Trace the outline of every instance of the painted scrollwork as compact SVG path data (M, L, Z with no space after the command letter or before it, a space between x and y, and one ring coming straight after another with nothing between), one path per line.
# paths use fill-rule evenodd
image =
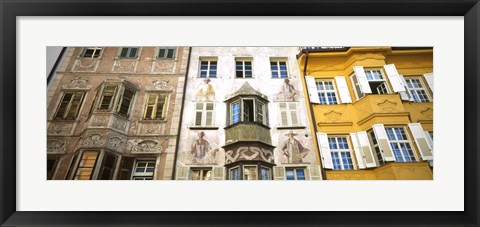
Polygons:
M66 149L66 142L64 142L60 140L52 139L47 141L47 152L50 153L65 153Z
M96 70L97 66L98 66L99 60L95 59L81 58L76 60L73 68L73 72L74 71L91 72Z
M92 85L88 85L88 80L84 78L78 77L72 79L70 84L63 85L62 88L65 89L89 89L93 86Z
M135 140L131 140L127 141L130 143L132 153L161 153L162 151L162 147L158 141L156 140L149 140L133 139Z
M148 86L147 85L146 90L153 91L172 91L174 90L173 86L168 85L168 83L171 81L165 80L155 80L152 82L152 86Z

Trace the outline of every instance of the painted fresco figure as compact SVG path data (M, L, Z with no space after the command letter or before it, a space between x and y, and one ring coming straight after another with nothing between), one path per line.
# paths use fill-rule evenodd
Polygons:
M198 163L196 162L202 161L205 157L212 149L208 141L204 139L205 133L202 131L198 133L198 139L195 140L193 145L192 146L191 153L193 157L193 162Z
M283 83L280 92L278 93L278 97L279 101L295 101L296 94L297 94L296 90L293 85L290 84L290 80L288 79L284 79L284 85Z
M198 101L214 101L215 93L215 91L212 85L208 83L211 81L209 80L211 79L207 78L205 79L204 80L204 84L201 85L197 88L196 97Z
M285 135L289 137L288 138L282 148L282 152L286 157L288 161L288 163L302 163L303 161L302 159L307 155L310 150L302 145L299 140L297 140L294 136L298 135L292 131Z

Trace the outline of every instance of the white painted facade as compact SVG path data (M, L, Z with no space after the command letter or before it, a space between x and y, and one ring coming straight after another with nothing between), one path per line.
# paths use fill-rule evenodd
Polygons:
M272 145L276 147L274 151L274 161L277 167L293 168L298 167L306 169L306 179L322 179L317 155L312 137L303 88L296 56L299 51L299 47L192 47L186 84L186 88L178 151L176 179L191 179L191 169L200 168L223 167L225 163L225 152L222 147L225 143L225 129L227 122L227 110L226 97L238 90L246 81L252 88L268 97L268 124L270 131ZM205 100L199 97L199 90L205 83L205 78L200 78L200 65L202 60L208 60L217 61L217 69L216 78L208 78L215 94L210 97L214 105L213 116L213 126L208 128L194 127L195 121L196 104ZM296 93L294 101L288 103L295 103L298 113L298 124L294 127L282 127L278 97L285 82L285 78L272 78L271 60L287 61L288 78ZM294 138L300 142L302 146L309 150L303 158L301 163L288 163L288 159L282 150L290 132L295 132ZM204 138L210 146L203 160L199 161L193 161L192 148L201 131L205 133ZM236 78L236 59L248 59L252 61L253 78L244 79ZM218 175L221 171L219 169L211 172L217 174L211 179L229 179L226 173L224 177ZM274 168L273 173L276 179L280 179L280 168Z

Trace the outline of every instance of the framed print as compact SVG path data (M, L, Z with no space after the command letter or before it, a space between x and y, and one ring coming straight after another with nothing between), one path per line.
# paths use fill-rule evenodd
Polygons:
M138 226L213 225L339 225L344 226L367 225L478 225L478 128L479 1L391 1L373 2L285 1L247 2L203 1L89 2L68 1L4 2L0 5L2 17L1 133L1 224L7 226L28 225L37 226L100 226L115 225ZM46 48L64 47L56 67L65 67L62 77L44 76ZM401 171L371 175L373 166L386 169L390 160L406 165ZM77 124L87 129L70 142ZM347 121L342 114L363 117ZM368 112L375 108L382 112L381 116ZM76 151L64 156L70 145ZM433 135L437 149L433 160ZM437 90L433 92L433 71ZM113 132L106 137L104 127ZM359 180L370 177L381 181ZM339 74L338 67L349 68ZM134 131L136 136L128 137L129 131Z

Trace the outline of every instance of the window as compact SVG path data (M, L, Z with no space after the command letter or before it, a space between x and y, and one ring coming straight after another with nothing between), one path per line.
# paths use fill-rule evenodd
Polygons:
M402 127L385 127L386 132L390 143L390 145L395 156L396 161L399 162L411 162L416 160L408 138L405 129Z
M174 47L160 47L159 49L158 58L169 59L174 59L175 57L176 48Z
M202 103L197 103L195 104L196 108L195 117L195 121L194 125L197 126L213 126L214 124L213 117L214 119L214 103L212 102L206 102Z
M169 96L168 94L156 93L151 93L147 94L147 101L144 113L144 118L142 119L151 120L164 120L166 116Z
M420 78L405 78L405 80L407 84L408 89L410 93L413 98L414 102L431 102L427 91L423 83Z
M243 175L244 175L243 179L246 180L258 180L258 175L257 166L243 166Z
M82 55L80 55L84 58L97 58L99 57L102 50L102 48L96 47L87 47L89 48L85 48Z
M232 119L231 117L232 124L238 123L240 120L240 102L238 101L234 102L231 105Z
M154 173L155 169L155 164L156 164L154 160L137 160L135 164L133 173L132 180L153 180Z
M111 110L118 86L116 85L106 85L103 90L102 96L100 101L99 110L103 111L107 111Z
M106 153L104 158L98 179L101 180L112 180L115 169L117 157L116 156L112 154Z
M299 121L297 107L297 103L293 102L280 102L279 105L280 114L281 126L297 126L299 125Z
M271 66L272 78L288 78L287 64L286 61L271 61Z
M230 181L231 180L240 180L240 178L239 167L236 167L229 170Z
M316 80L316 85L319 97L320 103L321 104L338 104L337 97L335 90L334 84L332 80Z
M92 176L95 165L97 160L98 152L96 151L84 151L82 155L75 174L74 179L77 180L89 180L94 176Z
M216 78L217 74L217 61L203 60L200 63L200 72L199 77L202 78Z
M331 154L334 170L352 170L354 169L352 160L351 155L351 153L347 139L347 137L343 136L335 136L333 137L328 137L329 146Z
M379 147L377 140L373 131L374 130L368 132L368 133L371 143L375 153L376 159L378 163L379 167L380 166L385 164L385 161Z
M128 88L124 88L122 96L121 95L118 107L118 111L117 111L120 115L128 118L132 104L132 101L134 97L135 93L134 91Z
M75 120L77 117L79 113L80 108L82 104L85 93L83 92L65 92L63 95L62 99L55 115L54 119L71 120Z
M261 180L270 180L272 178L271 175L271 169L266 167L261 167Z
M356 71L364 68L360 66L351 77L353 85L354 85L356 94L358 99L365 97L365 93L378 94L390 94L389 89L384 76L381 69L366 69L363 71ZM362 83L362 79L364 82L366 83ZM365 86L369 86L366 89ZM356 74L363 74L359 75Z
M212 172L210 168L208 169L192 169L191 172L191 180L212 180Z
M47 180L49 180L53 179L53 175L55 172L57 164L58 159L54 158L48 158L47 161Z
M236 63L236 78L251 78L253 77L252 68L252 61L250 60L238 60L237 58Z
M244 122L258 122L267 125L268 120L267 117L267 105L262 101L252 98L242 98L242 99L234 101L230 104L230 120L232 125L241 121Z
M124 47L123 49L122 47L119 56L119 58L136 58L139 50L139 48L131 47Z
M305 169L303 168L286 168L286 179L289 180L305 180Z

